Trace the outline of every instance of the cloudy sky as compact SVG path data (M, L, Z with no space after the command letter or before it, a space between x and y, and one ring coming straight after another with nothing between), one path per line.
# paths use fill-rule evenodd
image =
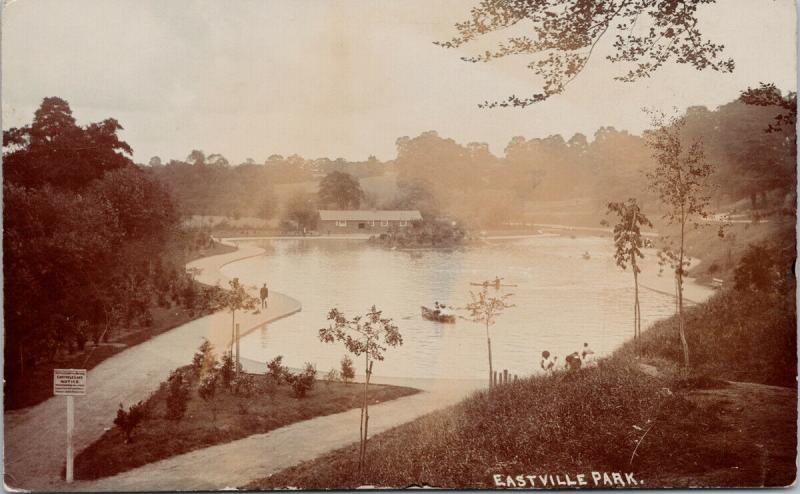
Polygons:
M604 47L564 94L526 109L478 110L476 103L513 94L531 94L538 89L524 58L489 64L469 64L458 59L470 51L447 51L431 43L454 35L452 24L463 19L475 0L241 0L230 1L60 0L6 0L2 16L2 107L4 128L28 123L43 97L59 96L69 101L80 124L112 117L118 119L139 163L153 156L182 159L193 149L222 153L235 164L249 157L261 162L271 153L363 159L372 153L385 160L395 157L395 139L433 129L460 142L485 141L499 155L512 135L531 137L582 132L590 136L604 124L639 132L647 123L641 107L665 108L704 105L712 108L735 98L740 90L770 80L785 89L796 87L795 8L793 0L724 0L701 9L701 29L708 38L725 44L727 53L737 61L735 74L702 73L684 66L667 66L650 79L631 84L611 80L622 69L602 59Z

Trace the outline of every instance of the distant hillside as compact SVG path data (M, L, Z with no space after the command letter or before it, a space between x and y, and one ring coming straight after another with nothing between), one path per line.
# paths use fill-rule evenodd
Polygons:
M491 227L517 221L558 222L593 225L603 216L606 202L636 197L654 217L658 217L658 199L648 190L646 172L655 165L644 137L605 126L596 131L591 139L579 133L567 139L559 135L527 139L520 136L512 138L501 156L493 155L485 143L460 144L433 131L397 139L397 158L385 163L372 158L364 162L272 156L262 165L252 161L232 167L223 158L194 151L185 162L175 161L150 167L153 174L170 188L184 214L275 217L294 193L316 194L319 180L330 171L344 171L359 179L366 198L361 207L417 208L430 215L446 215L460 220L469 226ZM710 110L700 106L687 109L685 135L687 144L701 138L708 163L714 164L712 208L721 212L733 207L760 214L794 209L795 162L792 131L764 132L776 115L777 108L753 106L737 101Z

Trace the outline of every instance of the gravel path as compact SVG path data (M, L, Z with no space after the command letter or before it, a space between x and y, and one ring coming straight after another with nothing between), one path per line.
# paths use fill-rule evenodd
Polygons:
M75 452L80 451L101 435L112 423L119 403L126 406L148 397L173 369L188 364L203 338L209 339L219 352L230 344L231 314L220 312L190 322L117 354L88 372L86 396L75 398ZM66 438L66 398L54 397L38 405L4 414L5 448L5 484L10 487L41 490L50 490L64 487L61 475L65 462ZM301 310L301 304L293 298L271 290L268 309L258 314L236 314L242 334ZM235 252L194 261L187 266L200 269L197 280L212 285L218 282L224 287L226 281L218 269L236 260L261 254L262 250L253 246L244 246Z
M75 483L70 489L85 491L142 491L217 490L240 487L248 483L304 461L313 459L328 452L357 442L361 409L352 410L299 422L265 433L177 456L97 481ZM370 407L370 436L377 434L436 410L456 403L482 384L471 381L458 381L408 380L394 379L390 383L427 389L423 392Z

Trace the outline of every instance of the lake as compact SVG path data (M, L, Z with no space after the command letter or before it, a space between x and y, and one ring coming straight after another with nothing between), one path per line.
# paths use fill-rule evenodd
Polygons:
M443 324L422 319L420 305L433 306L435 300L460 308L470 301L471 284L498 276L517 287L507 288L515 306L506 310L491 328L494 369L522 375L538 372L541 352L546 349L562 358L587 343L600 356L608 354L633 335L633 281L631 271L623 271L614 264L612 243L609 237L541 236L511 240L494 240L484 245L452 250L390 251L359 240L331 239L283 239L258 242L266 254L226 265L222 270L227 277L238 277L247 285L267 286L302 301L303 311L244 336L241 343L242 357L262 362L283 354L285 364L295 368L312 361L322 373L337 367L346 350L341 343L327 344L318 341L318 329L327 326L326 315L335 306L350 316L367 312L372 304L397 323L405 341L402 347L388 349L384 361L375 363L375 376L484 379L489 371L484 325L461 319L454 324ZM643 326L675 313L674 297L643 288L640 292ZM644 269L652 275L657 269L652 252ZM363 361L354 358L357 373L363 373ZM583 252L590 252L591 259L583 259ZM668 292L672 285L660 280Z

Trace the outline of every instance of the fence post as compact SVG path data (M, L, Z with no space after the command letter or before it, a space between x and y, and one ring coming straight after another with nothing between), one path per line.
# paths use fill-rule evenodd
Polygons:
M492 382L492 387L496 387L498 384L498 371L494 370L496 371L493 371Z
M508 375L509 377L508 371L509 370L505 369L503 371L503 382L504 384L508 384Z

